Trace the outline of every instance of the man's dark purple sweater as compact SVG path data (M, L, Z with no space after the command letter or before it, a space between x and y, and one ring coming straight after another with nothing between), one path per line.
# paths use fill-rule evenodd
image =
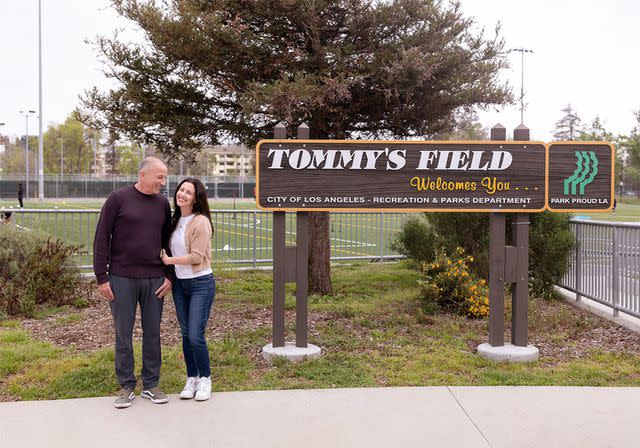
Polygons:
M119 276L131 278L151 278L165 276L171 279L173 275L172 270L164 266L160 258L161 248L167 249L171 230L171 210L167 199L159 194L150 195L142 193L133 186L129 186L113 191L103 205L96 229L93 248L93 265L98 284L108 282L108 273Z

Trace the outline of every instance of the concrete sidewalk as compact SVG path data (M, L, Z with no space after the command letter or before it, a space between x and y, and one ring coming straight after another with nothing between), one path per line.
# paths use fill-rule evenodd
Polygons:
M157 405L137 397L132 407L122 410L113 409L112 398L98 398L0 404L0 448L40 447L172 447L305 447L394 447L493 447L497 448L556 447L639 447L640 442L636 425L640 414L640 388L496 387L417 387L409 388L336 389L215 393L208 402L181 401L177 396L171 396L169 404Z

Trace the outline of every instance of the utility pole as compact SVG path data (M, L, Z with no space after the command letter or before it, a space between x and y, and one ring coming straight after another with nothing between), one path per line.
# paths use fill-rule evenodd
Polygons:
M25 189L27 200L29 197L29 141L28 124L29 114L33 114L37 113L33 110L29 110L27 111L20 111L20 115L21 113L25 118L25 152L24 150L25 158L25 183L26 191Z
M95 136L93 136L92 139L93 159L93 171L94 177L97 177L97 164L96 147Z
M63 139L64 138L60 137L60 174L61 182L63 179Z
M520 100L521 124L525 123L524 122L523 115L525 106L524 103L524 53L534 53L533 50L524 48L518 48L516 49L511 49L510 52L521 52L521 87Z
M44 174L43 165L44 167L43 158L43 117L42 94L42 27L41 0L38 0L38 37L39 41L38 45L39 57L39 137L38 160L38 184L39 200L44 201Z

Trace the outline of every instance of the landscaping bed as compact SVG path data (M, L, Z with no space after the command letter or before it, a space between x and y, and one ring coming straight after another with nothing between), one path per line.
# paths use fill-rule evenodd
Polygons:
M476 345L487 341L488 329L486 320L471 319L448 313L425 315L419 305L418 273L407 262L392 264L365 264L333 267L334 295L309 298L309 342L322 347L321 359L298 364L279 362L269 368L260 355L260 348L271 340L271 272L216 272L217 294L207 333L211 351L214 391L269 389L344 387L454 385L545 385L640 386L640 335L562 301L530 299L529 342L540 349L540 360L530 364L500 364L484 360L475 354ZM47 399L110 395L118 389L113 370L113 326L107 302L93 293L86 308L65 307L39 310L36 318L0 321L0 400ZM179 329L171 299L165 301L162 325L163 363L161 386L169 393L180 392L184 378ZM287 340L294 339L295 299L294 285L288 285L286 304ZM139 371L141 329L138 321L134 332L137 366ZM508 305L506 313L508 332L510 309Z

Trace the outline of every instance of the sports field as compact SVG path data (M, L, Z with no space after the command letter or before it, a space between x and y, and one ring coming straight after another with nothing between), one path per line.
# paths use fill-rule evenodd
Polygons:
M213 252L212 257L214 263L237 263L243 265L259 265L271 260L272 242L272 213L257 210L253 201L245 201L222 200L210 202L214 232L212 239ZM77 244L84 245L83 249L77 260L81 266L91 266L92 244L99 211L103 201L69 200L65 201L48 201L44 203L30 202L25 203L25 210L49 210L45 212L23 212L14 214L13 223L21 228L39 230ZM389 241L401 228L408 215L404 213L332 213L330 232L332 251L332 257L345 259L364 257L368 258L395 255L389 248ZM295 213L287 213L286 230L287 244L295 244ZM0 207L14 205L2 200Z
M271 259L272 241L272 213L256 210L254 200L241 200L223 199L210 202L215 232L212 239L213 252L212 257L214 263L234 263L240 265L258 265L266 263ZM92 260L92 244L96 223L103 200L72 199L68 200L49 200L45 202L27 201L24 208L35 209L57 210L44 213L33 212L15 213L12 221L23 229L36 229L61 238L67 241L83 245L83 250L76 260L81 266L90 267ZM396 255L389 247L390 240L401 229L402 225L411 214L405 213L346 213L331 213L331 226L330 231L332 255L335 259L369 258ZM627 198L617 206L616 214L608 213L577 214L584 219L623 222L640 222L640 200ZM295 244L295 214L288 212L286 228L287 244ZM0 208L17 206L14 201L0 200Z

